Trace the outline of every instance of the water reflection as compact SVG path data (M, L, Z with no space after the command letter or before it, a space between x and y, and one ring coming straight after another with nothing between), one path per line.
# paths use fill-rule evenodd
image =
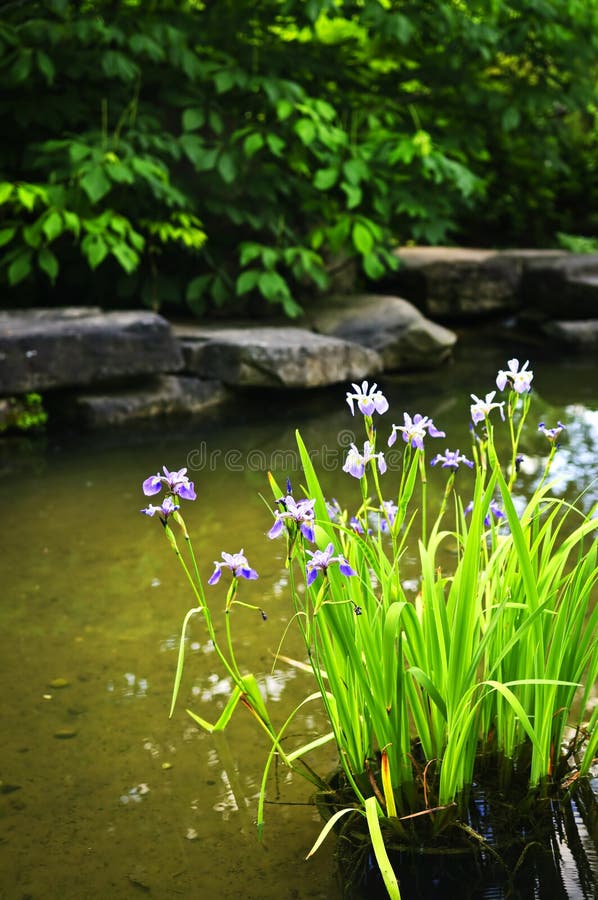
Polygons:
M560 496L579 496L580 504L585 511L589 511L598 500L598 410L589 409L581 405L570 405L565 407L565 416L563 420L567 430L563 435L562 445L557 452L552 468L551 473L555 480L554 493Z
M121 677L125 685L117 685L114 681L110 680L107 684L106 688L109 693L119 691L124 697L131 698L146 698L148 691L148 679L137 676L133 673L127 672Z
M150 789L146 783L142 783L132 787L125 793L121 795L119 799L121 804L126 805L130 803L140 803L145 796L149 793Z

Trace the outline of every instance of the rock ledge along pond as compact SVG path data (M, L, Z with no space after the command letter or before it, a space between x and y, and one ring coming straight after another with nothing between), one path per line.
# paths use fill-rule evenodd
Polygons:
M269 786L264 843L258 845L254 825L259 784L268 747L248 713L239 707L225 735L201 733L184 711L186 706L214 722L229 687L199 621L190 628L182 689L172 720L168 716L181 622L193 601L158 521L139 515L146 502L140 483L160 469L187 466L198 496L185 513L206 582L222 550L245 553L260 579L243 584L244 599L265 609L267 622L250 609L235 609L233 628L242 664L255 673L281 722L313 686L307 675L273 659L291 611L284 565L284 542L265 538L272 521L266 471L271 467L281 483L289 476L298 495L302 484L293 431L299 427L329 495L348 507L358 503L359 487L341 468L350 442L362 442L361 422L350 416L342 385L313 394L260 392L258 404L240 403L227 420L194 425L190 420L149 430L79 438L68 434L6 439L0 447L0 504L3 511L1 633L2 729L0 736L0 897L7 900L88 900L135 897L145 892L156 898L244 898L248 900L340 899L334 866L332 837L308 863L304 859L322 826L307 784L279 768ZM552 472L572 499L585 490L584 508L597 498L598 370L596 360L572 357L560 365L545 347L472 340L460 341L454 363L439 371L379 379L392 408L378 423L381 450L392 422L401 422L403 411L430 415L448 438L434 442L434 452L457 447L467 453L470 394L493 391L496 373L510 358L529 359L535 374L522 483L532 485L547 450L536 424L563 422L567 428ZM317 704L310 704L294 728L297 745L323 725ZM220 585L208 589L217 623L227 589ZM313 763L326 775L337 763L329 748ZM301 653L299 640L289 636L282 651L289 656ZM443 473L430 470L430 491L444 489ZM389 451L384 485L391 489L394 459ZM416 578L407 558L404 578Z

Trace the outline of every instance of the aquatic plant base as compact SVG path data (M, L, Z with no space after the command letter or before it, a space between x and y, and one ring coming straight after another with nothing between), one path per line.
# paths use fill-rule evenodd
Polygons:
M569 794L529 794L517 779L507 789L499 787L498 778L490 777L472 787L467 803L461 811L454 807L431 815L409 820L409 834L400 834L392 819L382 820L382 829L389 858L399 881L402 900L529 900L536 897L544 900L593 900L598 894L598 780L581 779ZM344 818L337 832L338 839L336 855L343 896L346 900L387 900L387 894L376 862L364 817L357 812ZM331 787L331 792L318 794L316 801L324 818L348 802L348 789Z

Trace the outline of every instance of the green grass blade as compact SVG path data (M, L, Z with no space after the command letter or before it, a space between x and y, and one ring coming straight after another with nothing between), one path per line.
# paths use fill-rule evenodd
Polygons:
M424 688L431 700L435 703L444 719L447 720L447 707L442 697L436 687L427 673L417 666L411 666L408 671Z
M319 834L318 838L305 858L306 860L314 855L336 824L344 815L357 812L354 807L346 807L336 812L327 822Z
M286 759L288 762L292 762L309 752L326 744L335 739L335 735L334 732L329 732L291 752L286 754Z
M178 694L184 666L184 659L185 651L184 646L187 626L190 619L195 613L201 611L201 607L194 607L188 611L184 619L181 631L177 663L170 709L169 718L172 717Z
M524 730L538 753L542 755L543 751L535 731L531 724L530 720L518 698L515 695L505 684L492 680L488 680L484 682L495 689L505 697L519 719Z
M240 688L236 685L227 702L223 711L215 724L210 723L187 708L186 711L193 720L209 733L223 731L230 720L234 711L242 695Z
M391 900L401 900L401 896L397 879L387 854L381 829L377 811L377 800L373 796L366 799L365 804L366 818L374 852L386 889Z

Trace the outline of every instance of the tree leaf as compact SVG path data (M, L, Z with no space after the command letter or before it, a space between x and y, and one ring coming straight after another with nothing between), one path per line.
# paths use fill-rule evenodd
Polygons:
M218 148L206 148L204 147L201 153L200 152L194 161L194 165L197 172L207 171L213 169L215 166L219 151Z
M68 147L68 153L71 161L76 164L88 157L92 155L92 148L86 144L79 141L70 141Z
M30 274L32 266L31 263L32 255L32 251L28 249L20 252L12 262L8 269L7 278L9 285L13 286L21 282Z
M117 160L108 163L105 168L105 172L113 182L131 184L136 180L134 174L128 166Z
M264 139L261 133L255 132L246 137L243 144L243 149L245 154L248 158L252 158L264 145Z
M217 93L221 94L231 90L231 88L235 86L236 80L235 74L229 69L225 69L218 72L215 77L214 81Z
M279 121L283 121L289 117L293 112L295 108L293 104L287 99L280 99L276 104L276 110Z
M182 135L179 140L180 145L188 159L197 167L201 162L205 153L205 146L202 139L197 135L189 134L187 133Z
M206 275L197 276L188 283L185 295L187 302L192 303L201 299L213 278L213 274L204 274Z
M279 136L272 133L266 134L266 141L271 151L274 156L280 157L287 143Z
M38 50L36 53L36 58L38 67L46 79L47 84L52 85L54 81L55 73L55 67L51 59L45 52Z
M355 249L364 256L366 256L372 251L374 244L374 239L370 230L361 222L357 221L353 226L352 233L352 239Z
M39 266L48 276L53 283L58 275L59 267L58 259L55 254L48 248L44 247L38 253L37 261Z
M209 124L213 132L218 135L222 135L224 128L224 124L222 118L219 113L214 110L210 110L208 118Z
M36 221L29 225L23 227L22 231L22 235L26 243L34 248L38 248L42 241L42 233L40 221L38 218Z
M81 244L81 248L87 259L92 270L94 270L101 264L108 254L109 249L107 244L101 235L94 234L92 235L87 235L83 240Z
M336 184L339 173L337 168L330 167L328 168L319 169L314 176L314 186L319 190L328 190Z
M245 266L247 263L260 256L262 252L262 245L251 242L245 242L240 245L240 262L241 266Z
M139 263L139 256L128 244L122 243L115 243L110 249L112 254L117 260L123 269L130 275L137 267Z
M363 264L364 270L369 278L372 280L377 280L385 274L386 268L375 253L371 253L363 257Z
M64 210L63 213L65 227L72 232L77 237L79 236L81 228L81 220L77 214L68 210Z
M61 215L55 210L51 210L44 219L42 225L42 230L48 241L51 242L55 240L63 231L63 224Z
M294 129L297 134L304 145L308 146L312 143L316 135L316 129L312 119L300 118L295 122Z
M111 50L107 50L102 54L101 66L105 75L109 78L116 78L124 82L129 82L135 80L139 74L139 68L136 63L132 62L126 55L119 51Z
M224 182L227 184L231 184L235 180L237 173L237 169L235 161L232 155L226 151L218 158L217 169Z
M511 106L506 108L502 116L502 126L505 131L514 131L518 126L521 118L519 108L515 106Z
M16 227L9 227L0 230L0 247L2 247L9 243L13 238L17 231Z
M31 69L32 57L31 51L28 49L21 49L17 57L10 70L10 75L15 82L19 83L24 81L29 77Z
M191 107L184 110L182 116L182 127L184 131L193 131L202 127L205 121L205 113L200 109Z
M254 269L250 269L241 273L237 279L236 284L236 294L240 296L254 289L257 284L261 274L260 270Z
M352 185L344 182L340 185L346 196L348 209L353 209L361 204L362 196L362 191L360 187L356 185Z
M343 173L348 183L352 185L358 185L360 182L368 177L368 168L362 159L348 159L343 165Z
M211 287L211 293L214 303L218 306L223 306L230 298L230 292L224 279L218 275L213 280Z
M287 284L283 277L279 273L272 271L267 271L259 273L258 286L260 291L269 302L282 302L283 296L290 296Z
M83 189L92 203L95 204L105 196L110 190L112 185L101 166L95 166L87 171L80 179L80 184Z
M22 206L29 211L33 210L35 205L36 197L35 193L26 186L20 183L17 188L17 197Z

